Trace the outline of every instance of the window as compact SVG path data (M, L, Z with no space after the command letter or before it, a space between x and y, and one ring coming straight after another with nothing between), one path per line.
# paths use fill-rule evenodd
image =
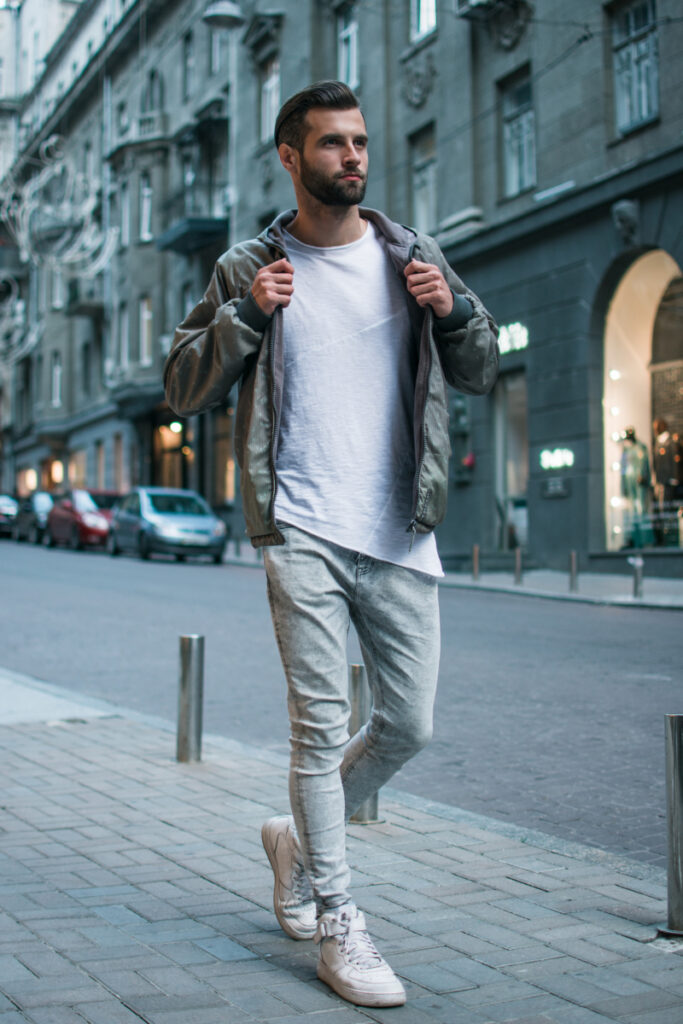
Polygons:
M95 442L96 485L98 489L104 489L106 485L105 476L106 478L106 462L105 449L103 441L99 440Z
M625 133L656 118L659 112L658 99L658 45L656 23L655 0L637 0L618 10L613 16L612 35L614 71L616 128L621 133Z
M191 97L194 85L194 40L192 32L188 32L183 39L182 70L182 97L185 102Z
M209 74L214 75L221 71L223 60L223 40L224 38L222 30L214 28L210 30L209 47Z
M149 172L143 172L140 177L139 212L139 237L141 241L149 241L153 238L152 231L152 207L153 191Z
M62 358L61 353L57 351L53 351L51 357L51 406L58 409L62 404Z
M64 280L61 268L55 267L52 272L52 308L58 310L64 308Z
M127 181L122 181L120 187L120 243L122 247L127 247L130 242L130 193Z
M338 67L337 71L338 79L354 90L359 84L358 47L358 24L354 7L348 7L338 17L337 21L338 31L338 55L337 59Z
M118 339L119 359L120 366L123 371L128 367L130 359L130 336L128 308L127 303L122 303L119 310L119 337Z
M85 396L90 395L91 389L91 370L92 366L91 355L91 345L89 341L82 345L81 352L81 371L82 391Z
M260 127L260 139L262 143L271 142L276 120L280 105L280 67L278 58L273 58L262 68L261 91Z
M148 295L140 299L139 310L139 359L140 365L145 366L151 365L153 358L153 319L152 300Z
M433 31L436 27L437 20L436 15L436 0L411 0L411 39L414 41L421 38Z
M163 81L157 70L153 69L148 74L146 83L141 96L141 114L146 114L161 111L163 108Z
M410 139L412 186L412 212L413 226L419 231L428 233L436 228L437 220L437 174L435 134L434 125L430 125Z
M532 103L531 81L528 72L505 83L501 88L503 179L503 192L507 198L518 194L536 184L535 127L535 121Z
M116 111L116 120L117 132L120 137L126 134L129 128L129 121L126 101L122 101L118 103Z

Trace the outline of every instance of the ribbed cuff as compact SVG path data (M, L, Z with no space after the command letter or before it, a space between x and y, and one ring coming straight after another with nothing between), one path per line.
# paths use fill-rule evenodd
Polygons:
M474 311L472 306L468 299L459 294L452 292L454 303L451 311L445 318L435 318L435 323L437 328L440 332L447 333L455 331L465 326L472 316Z
M271 322L272 316L265 314L259 306L249 290L245 296L238 304L236 310L238 316L241 321L258 333L263 333Z

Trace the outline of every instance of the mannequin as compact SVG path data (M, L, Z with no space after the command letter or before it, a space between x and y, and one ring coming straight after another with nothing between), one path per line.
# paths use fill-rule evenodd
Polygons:
M625 546L638 548L653 542L652 529L648 514L649 506L650 467L647 446L636 438L635 428L627 426L622 441L621 472L621 484L622 496L626 499L627 505L625 524L628 528Z

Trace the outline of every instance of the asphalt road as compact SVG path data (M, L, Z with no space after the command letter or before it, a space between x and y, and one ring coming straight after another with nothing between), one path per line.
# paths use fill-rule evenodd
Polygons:
M664 866L666 841L663 717L667 713L683 713L681 613L540 600L512 595L442 589L441 596L443 654L433 744L395 777L394 785L418 795ZM178 635L197 632L206 636L204 730L283 752L288 748L283 678L270 625L262 570L207 564L109 557L97 552L75 553L1 541L0 546L0 666L173 720L177 713ZM352 638L349 659L359 657Z

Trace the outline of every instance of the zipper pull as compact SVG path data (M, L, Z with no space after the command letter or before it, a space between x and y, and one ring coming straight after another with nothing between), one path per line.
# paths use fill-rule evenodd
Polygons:
M416 520L413 519L410 524L408 530L411 534L411 537L409 547L409 553L412 552L414 542L416 534Z

